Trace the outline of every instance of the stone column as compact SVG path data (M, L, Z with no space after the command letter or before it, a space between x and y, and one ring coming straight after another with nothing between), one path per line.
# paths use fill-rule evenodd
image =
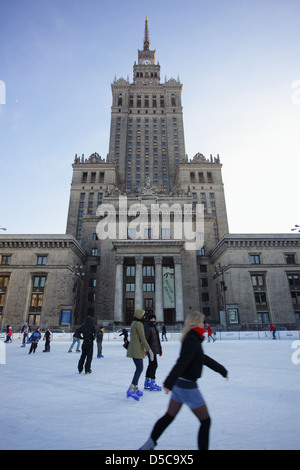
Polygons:
M164 320L163 309L163 296L162 275L162 256L156 256L154 257L155 265L155 309L156 321L159 322L163 322Z
M175 269L175 290L176 312L176 322L183 322L184 320L183 298L182 279L182 265L181 267L182 260L181 256L174 256L173 258Z
M135 259L135 266L136 264L135 271L135 309L143 309L143 290L142 286L143 282L142 270L143 256L136 256Z
M116 268L115 291L114 314L114 321L119 322L123 322L123 269L124 257L122 256L116 256Z

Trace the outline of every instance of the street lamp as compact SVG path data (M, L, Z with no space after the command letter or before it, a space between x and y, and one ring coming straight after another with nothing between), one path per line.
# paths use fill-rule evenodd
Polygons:
M295 227L291 229L291 231L295 231L300 232L300 226L299 225L295 225Z
M227 309L226 298L226 294L227 288L225 284L225 280L224 275L230 273L226 270L228 269L228 265L221 265L220 263L215 266L216 271L214 272L215 277L221 276L222 278L221 284L221 288L223 292L223 301L225 313L225 316L226 330L228 326Z
M1 227L0 225L0 230L7 231L7 228Z

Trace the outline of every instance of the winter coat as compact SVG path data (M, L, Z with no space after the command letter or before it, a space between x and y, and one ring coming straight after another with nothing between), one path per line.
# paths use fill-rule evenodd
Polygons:
M81 332L80 333L80 328L77 328L73 335L73 339L74 338L82 339Z
M150 347L145 337L144 326L142 320L144 316L144 310L136 310L134 319L131 325L130 334L130 340L127 351L127 357L139 359L144 359L144 351L149 351Z
M95 327L92 322L92 319L89 317L87 317L86 323L79 328L79 334L82 335L83 341L85 343L92 343L94 340L96 336L96 331Z
M36 332L33 332L30 338L30 342L34 343L38 343L38 341L39 341L41 337L41 333L38 331L34 331Z
M177 378L181 377L187 380L195 381L201 376L203 364L216 372L220 373L223 377L227 377L227 370L222 365L203 353L202 346L201 344L204 338L196 331L192 328L187 334L182 344L179 358L164 383L164 387L171 390L176 382Z
M154 354L161 354L162 350L158 331L154 322L148 321L145 325L145 336L148 343L151 349Z
M103 330L101 329L97 332L97 336L96 339L97 343L99 343L103 341Z

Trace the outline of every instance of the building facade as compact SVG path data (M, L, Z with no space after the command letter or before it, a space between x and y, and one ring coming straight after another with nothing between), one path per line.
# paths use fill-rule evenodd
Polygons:
M133 66L133 80L115 79L112 85L111 120L108 155L106 160L96 153L88 157L75 155L67 220L66 235L34 236L0 235L0 313L2 326L8 323L21 324L25 321L43 326L68 326L72 328L83 321L87 315L93 316L96 324L130 325L136 308L143 308L148 313L155 313L158 321L169 325L182 324L187 313L192 310L202 310L209 323L222 325L228 328L242 325L299 322L300 306L300 235L235 235L229 233L222 169L219 155L206 157L199 153L190 158L186 155L181 97L182 85L179 80L171 79L161 83L160 66L156 59L156 52L150 48L148 21L146 18L143 49L138 51L138 59Z

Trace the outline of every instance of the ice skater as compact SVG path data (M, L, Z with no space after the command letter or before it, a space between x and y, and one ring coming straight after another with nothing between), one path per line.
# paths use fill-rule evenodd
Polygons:
M98 331L97 334L96 338L97 346L97 358L103 358L104 356L102 354L102 346L104 330L103 326L101 326Z
M71 345L68 351L70 353L71 353L74 345L76 344L76 352L80 352L80 340L82 339L81 334L79 330L81 329L79 328L77 328L74 333L73 336L73 340Z
M49 328L48 327L44 335L45 345L45 350L44 348L43 352L50 352L50 343L52 336L52 334Z
M31 331L30 327L28 323L25 323L22 328L21 333L23 333L23 336L22 343L21 347L25 347L26 346L26 342L29 334L30 331L31 333Z
M167 342L168 340L166 334L166 327L164 323L162 326L162 341L166 340Z
M179 358L164 383L164 389L167 394L172 390L172 394L166 414L159 419L154 426L150 436L139 450L153 450L157 444L157 440L174 419L184 403L188 405L200 422L200 426L198 434L198 446L199 450L208 450L209 446L209 433L211 421L206 404L198 387L196 381L201 376L203 364L227 378L227 371L223 366L204 354L202 348L202 344L204 337L204 315L198 312L192 312L186 318L181 340L182 344Z
M96 334L96 330L94 325L90 316L87 316L86 323L79 328L79 331L83 338L82 351L81 356L78 363L78 370L80 374L83 370L83 366L85 369L85 374L89 374L93 371L91 369L91 365L93 354L93 344Z
M40 329L41 328L37 327L36 331L32 333L32 334L29 340L31 343L30 349L28 354L35 353L36 349L37 349L38 343L41 337Z
M152 351L154 356L153 360L150 360L150 357L148 353L148 357L149 361L145 376L144 389L152 391L160 391L162 390L161 386L157 385L155 381L156 377L156 372L158 365L157 359L157 355L162 356L162 349L159 337L159 333L156 326L156 316L152 313L148 318L145 324L145 336L148 343Z
M152 361L154 358L153 354L145 337L144 326L143 324L145 320L145 311L141 309L137 309L135 312L133 321L131 325L130 334L130 340L127 351L127 357L132 358L135 366L135 370L133 378L131 383L127 391L127 397L133 397L137 402L144 393L138 390L138 382L141 374L143 370L144 351L148 352Z
M6 341L5 339L4 343L11 343L12 341L12 326L8 325L7 324L6 333Z
M214 338L213 333L213 331L210 325L208 324L206 329L208 336L208 341L206 342L210 342L211 338L214 343L216 340L216 338Z
M272 339L275 340L276 340L276 329L274 325L272 324L270 324L270 332L272 332Z

